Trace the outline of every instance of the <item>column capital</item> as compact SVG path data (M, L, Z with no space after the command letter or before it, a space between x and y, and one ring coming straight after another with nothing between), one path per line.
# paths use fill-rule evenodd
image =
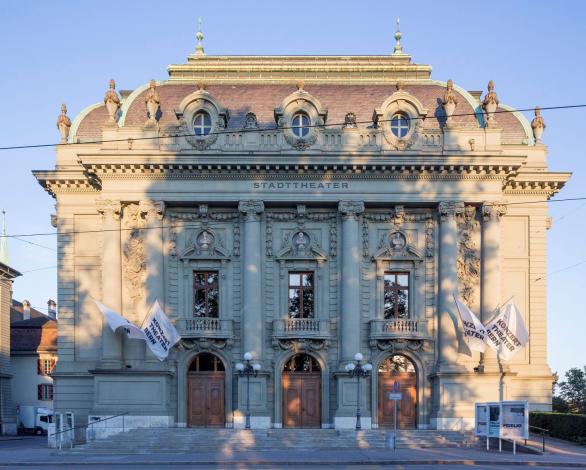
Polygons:
M354 201L348 200L346 201L339 201L338 210L343 216L348 217L356 218L360 214L364 212L365 208L363 201Z
M244 213L246 220L258 220L258 217L265 209L263 200L244 200L239 202L238 210L243 213Z
M109 217L116 221L120 220L122 211L121 201L105 200L96 200L96 206L97 212L101 214L104 218Z
M496 202L492 202L484 201L482 207L482 213L483 221L488 222L486 221L494 220L498 221L503 216L507 213L507 206Z
M151 222L156 220L161 221L165 214L165 205L164 201L155 201L148 200L144 201L139 201L139 213L147 222Z
M456 216L464 214L465 206L463 202L457 201L441 201L438 206L438 210L440 217L441 222L445 222L452 218L455 218Z

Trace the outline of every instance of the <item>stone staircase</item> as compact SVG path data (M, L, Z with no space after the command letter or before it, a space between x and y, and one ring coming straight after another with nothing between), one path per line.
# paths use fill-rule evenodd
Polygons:
M387 430L365 430L361 431L329 429L255 429L251 430L174 428L140 428L74 447L71 453L94 454L135 454L168 453L226 452L284 450L349 449L381 449L386 447ZM454 431L416 430L399 431L396 448L467 447L473 444L473 438L469 435Z

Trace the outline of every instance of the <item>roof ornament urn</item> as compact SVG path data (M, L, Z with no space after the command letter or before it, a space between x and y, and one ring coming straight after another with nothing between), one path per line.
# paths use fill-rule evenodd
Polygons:
M494 83L491 79L488 84L488 92L485 97L482 103L482 107L486 114L487 118L486 127L493 127L496 125L496 121L494 117L494 114L498 108L499 102L497 94L494 91Z
M446 115L446 120L445 127L453 127L453 121L452 117L456 108L458 102L456 96L456 94L453 89L453 82L450 78L447 83L447 84L442 103L443 103L443 108Z
M66 104L61 104L61 113L58 117L56 125L60 133L60 143L62 144L67 143L68 138L71 126L71 121L67 114L67 108Z
M160 102L160 98L156 89L156 80L150 80L149 88L146 94L145 101L146 106L147 110L147 119L146 126L156 126L157 122L157 113L159 108Z
M109 88L104 97L104 102L106 106L108 112L109 118L107 122L109 124L116 124L118 117L118 111L121 104L120 99L115 89L115 83L114 79L110 79L109 84Z
M535 144L541 144L541 140L544 130L546 126L544 120L544 119L541 115L541 110L539 106L535 106L535 116L531 123L531 128L532 126L533 133L535 140Z

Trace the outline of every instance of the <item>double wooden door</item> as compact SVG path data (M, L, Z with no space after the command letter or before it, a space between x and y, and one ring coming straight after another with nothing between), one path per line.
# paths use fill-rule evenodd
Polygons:
M196 372L188 374L188 410L189 426L196 427L224 427L225 423L225 398L224 394L225 384L225 379L224 372Z
M387 372L379 374L378 378L379 382L378 389L378 418L380 427L393 427L394 413L394 404L389 398L389 393L394 391L394 381L399 382L399 390L402 394L402 398L397 404L397 427L400 429L414 429L416 425L417 393L417 389L416 374L409 372L398 372L390 373Z
M285 427L304 428L321 428L321 372L283 372L283 423Z

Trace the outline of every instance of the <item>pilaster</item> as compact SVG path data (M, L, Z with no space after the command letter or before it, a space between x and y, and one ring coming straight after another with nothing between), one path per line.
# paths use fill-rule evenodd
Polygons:
M360 314L360 272L361 250L359 234L359 216L365 209L363 201L340 201L338 207L342 220L341 304L341 363L352 361L355 354L360 351L360 333L361 329Z
M243 266L243 309L241 322L242 326L242 332L243 352L251 352L256 360L262 360L263 354L262 348L263 340L262 306L261 243L261 215L264 210L264 203L260 200L239 201L239 211L244 214L244 238L242 258Z
M119 314L122 310L122 289L121 266L121 214L122 210L120 201L102 200L97 202L97 211L102 215L103 229L102 283L102 302ZM102 337L101 360L100 368L107 369L119 369L122 365L122 339L119 332L113 332L104 318L102 324Z

